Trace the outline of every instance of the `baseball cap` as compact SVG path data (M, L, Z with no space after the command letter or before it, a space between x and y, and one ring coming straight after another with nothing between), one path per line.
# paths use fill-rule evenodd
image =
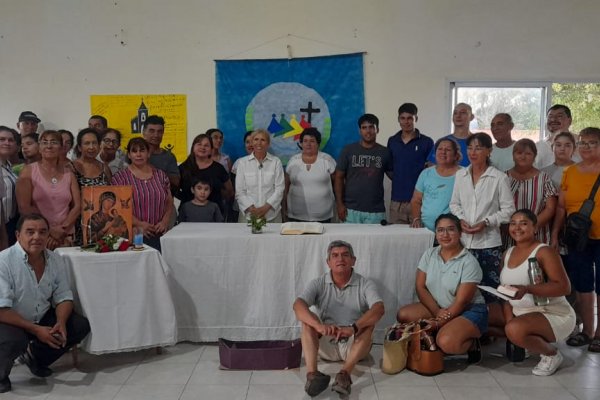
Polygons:
M34 121L38 123L42 121L37 117L37 115L31 111L24 111L20 114L18 122L27 121L25 120L30 120Z

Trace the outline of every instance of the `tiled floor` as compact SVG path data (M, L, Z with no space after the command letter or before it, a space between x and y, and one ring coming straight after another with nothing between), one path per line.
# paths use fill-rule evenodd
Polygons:
M54 366L55 374L46 380L34 378L24 366L16 366L10 376L13 383L13 392L0 395L0 399L99 399L182 400L205 399L260 400L269 399L308 399L303 390L305 372L304 368L287 371L223 371L218 369L218 347L213 344L206 345L182 343L174 347L165 349L161 356L150 350L140 352L95 356L80 354L79 368L73 368L70 356L64 357ZM351 399L468 400L524 399L537 400L600 399L600 354L589 353L583 349L575 349L561 346L565 361L562 368L552 377L535 377L530 373L538 358L532 357L521 364L511 364L504 358L494 354L503 352L504 342L500 341L484 348L484 361L479 365L467 366L462 358L446 360L446 372L436 377L423 377L407 371L391 376L382 374L379 367L383 347L377 345L373 347L371 359L361 363L354 372ZM334 376L340 366L335 363L320 363L321 370ZM327 390L316 399L338 399L337 395Z

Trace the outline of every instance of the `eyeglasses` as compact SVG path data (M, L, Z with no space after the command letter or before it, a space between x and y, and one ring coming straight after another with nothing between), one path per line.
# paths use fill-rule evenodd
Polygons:
M118 145L119 143L120 142L116 139L108 139L106 138L101 141L105 144L109 144Z
M52 141L40 141L39 144L43 146L49 147L50 146L60 146L61 144L60 142L55 140L50 140Z
M448 234L454 234L458 232L458 231L457 227L453 226L448 226L450 227L437 227L436 229L436 233L439 234L447 233Z
M597 141L583 142L585 141L579 141L577 144L578 147L589 148L595 148L598 146L599 142Z

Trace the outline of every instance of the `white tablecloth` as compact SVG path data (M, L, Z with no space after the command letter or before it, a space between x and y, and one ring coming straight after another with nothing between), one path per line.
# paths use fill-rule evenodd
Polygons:
M55 251L66 259L77 307L90 321L91 332L83 343L83 349L93 354L138 350L146 348L171 345L176 342L176 326L175 313L167 279L169 270L160 253L151 248L146 248L142 251L134 251L103 253L84 252L76 248L60 248Z
M250 234L250 228L243 224L185 223L177 226L161 238L162 254L172 270L170 277L178 324L178 341L215 341L220 337L238 340L292 339L299 336L300 328L291 307L297 296L302 293L308 282L327 271L326 248L332 240L344 240L352 244L357 260L355 271L375 281L384 300L386 312L376 332L381 337L384 327L393 324L398 307L413 302L416 266L422 254L433 242L433 233L425 229L412 229L405 225L360 225L326 224L324 235L283 236L279 234L280 224L270 223L262 234Z

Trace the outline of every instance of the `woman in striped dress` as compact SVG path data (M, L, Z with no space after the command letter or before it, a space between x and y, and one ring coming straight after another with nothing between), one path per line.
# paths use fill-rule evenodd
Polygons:
M127 153L131 163L127 168L116 173L112 179L112 185L128 185L132 187L133 226L143 229L144 243L160 251L160 237L168 230L170 218L173 211L173 199L171 195L168 176L164 172L153 167L149 162L150 155L148 143L142 138L137 137L130 140L127 146Z
M507 171L510 181L510 186L516 209L529 209L537 216L537 223L536 240L546 244L550 243L551 224L555 213L558 193L549 175L537 169L533 165L537 152L536 144L531 139L521 139L514 144L513 151L514 167ZM506 231L503 241L506 249L514 245L514 241Z

